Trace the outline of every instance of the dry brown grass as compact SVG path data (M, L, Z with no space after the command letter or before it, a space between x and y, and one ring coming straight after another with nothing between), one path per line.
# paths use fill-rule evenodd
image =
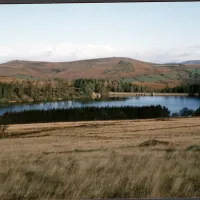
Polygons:
M56 77L68 79L79 78L102 78L111 77L115 78L116 76L125 77L133 77L136 75L153 73L155 71L153 65L149 63L129 58L116 57L112 57L114 58L110 58L92 59L79 61L69 62L50 62L16 61L11 61L6 63L0 64L0 76L13 77L17 75L15 74L19 74L25 77L27 76L31 76L35 78L45 79L50 78L54 78ZM126 62L131 63L133 67L132 66L133 71L129 72L124 71L124 66L120 66L118 71L115 67L122 60ZM160 72L168 71L170 70L166 67L156 69ZM56 73L51 69L61 69L61 73ZM105 73L106 69L112 72L112 76Z
M165 88L167 84L163 83L148 82L133 82L133 84L136 84L140 86L144 86L151 89L163 89ZM178 81L174 80L173 83L168 83L168 87L171 88L172 88L180 84L180 81Z
M191 145L200 145L200 118L190 118L186 119L171 119L164 121L159 120L127 121L57 123L45 124L13 125L8 127L8 131L10 138L0 140L0 199L19 199L30 198L34 199L95 198L139 197L200 197L200 155L199 151L191 151L187 150ZM155 145L143 146L139 144L149 140L157 141Z

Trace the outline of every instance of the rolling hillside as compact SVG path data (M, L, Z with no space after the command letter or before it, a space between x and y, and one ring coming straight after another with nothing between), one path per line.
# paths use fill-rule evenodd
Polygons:
M200 64L200 60L193 60L189 61L186 61L181 64Z
M0 76L3 77L26 79L53 79L58 78L63 79L86 78L106 78L110 79L123 78L130 82L138 82L144 84L153 85L157 85L175 84L179 83L182 78L191 76L195 74L200 75L200 64L155 64L132 59L128 58L118 57L114 57L110 58L105 58L97 59L85 60L70 62L47 62L25 61L17 60L8 62L0 65Z
M191 64L198 64L199 65L200 64L200 60L190 60L182 62L178 62L166 63L167 64L188 64L186 65Z

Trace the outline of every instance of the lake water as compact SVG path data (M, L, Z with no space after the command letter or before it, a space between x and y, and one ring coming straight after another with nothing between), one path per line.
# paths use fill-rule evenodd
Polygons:
M17 111L17 112L25 110L43 110L65 108L83 107L92 106L101 107L110 106L108 107L117 106L135 106L156 105L160 105L165 106L169 109L171 113L178 112L183 108L185 107L196 110L200 105L200 98L193 97L167 96L142 96L140 97L131 97L114 99L114 98L107 100L75 100L63 101L47 103L29 104L16 105L2 106L0 108L0 115L1 115L7 112L13 112Z

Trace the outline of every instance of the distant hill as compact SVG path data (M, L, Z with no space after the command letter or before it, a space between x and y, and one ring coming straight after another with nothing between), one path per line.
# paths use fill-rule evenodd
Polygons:
M16 60L5 63L0 65L0 75L3 76L15 77L51 78L69 78L67 79L74 78L104 78L106 77L111 78L130 77L134 77L135 75L146 74L150 72L154 71L154 64L128 58L123 58L116 57L118 58L112 57L114 58L107 58L97 59L85 60L70 62L44 62L28 61Z
M121 57L113 57L109 58L103 58L97 59L83 60L71 62L42 62L32 61L14 60L6 63L0 64L0 76L5 78L6 77L12 78L29 79L37 79L41 80L46 79L64 79L87 78L99 78L116 79L123 78L130 82L135 82L149 85L153 85L157 84L166 86L166 84L178 84L182 79L191 75L194 73L200 73L200 61L188 61L178 64L171 63L165 64L156 64L133 59L129 58ZM197 63L199 62L199 66Z
M187 65L200 64L200 60L188 60L190 61L178 62L174 62L164 63L168 65L171 64L180 64Z
M168 63L164 63L167 65L171 65L172 63L172 65L176 64L180 64L176 62L170 62Z
M192 61L186 61L181 63L184 64L188 64L186 65L191 64L200 64L200 60L190 60Z

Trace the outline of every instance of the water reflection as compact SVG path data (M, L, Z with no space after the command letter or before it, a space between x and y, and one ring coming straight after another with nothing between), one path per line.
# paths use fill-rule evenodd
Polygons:
M196 110L200 105L200 98L190 97L168 96L136 96L138 97L117 98L113 98L101 100L85 100L87 99L79 100L75 100L63 101L47 103L30 104L16 105L12 105L0 107L0 115L4 114L6 112L17 112L25 110L40 110L45 109L43 110L55 109L68 108L81 107L94 106L98 107L102 107L109 106L107 107L118 106L135 106L156 105L160 105L168 107L172 114L174 112L179 112L182 108L187 107L190 109L194 109Z

